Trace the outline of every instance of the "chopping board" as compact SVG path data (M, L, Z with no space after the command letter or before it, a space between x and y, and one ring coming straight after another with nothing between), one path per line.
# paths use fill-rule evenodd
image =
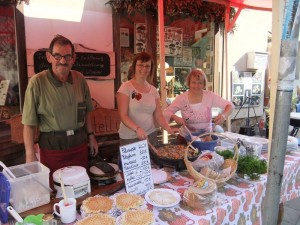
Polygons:
M91 189L92 189L91 193L89 193L80 197L76 199L76 203L77 209L79 209L82 203L82 201L89 197L97 195L102 195L106 196L111 195L116 192L123 188L125 184L124 180L122 180L109 185L101 186L92 185ZM20 213L21 217L23 218L29 215L33 215L51 213L53 212L53 205L61 200L61 198L55 198L55 194L52 194L51 197L50 203L30 210Z

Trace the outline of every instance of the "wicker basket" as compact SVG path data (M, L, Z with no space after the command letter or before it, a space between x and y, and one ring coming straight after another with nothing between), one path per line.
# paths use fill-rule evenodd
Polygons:
M211 169L207 167L204 167L206 171L205 175L202 174L195 170L196 169L192 166L191 161L189 161L187 156L190 148L189 147L192 143L193 141L189 143L188 147L186 149L184 157L184 161L186 165L187 169L189 173L196 181L202 179L206 179L211 180L215 182L219 185L227 181L233 177L237 169L238 155L238 147L234 141L228 137L222 134L216 133L204 133L206 134L199 135L198 138L200 138L209 134L218 136L219 137L227 138L228 139L234 143L234 155L232 159L228 159L224 160L224 163L222 164L221 169L227 169L225 168L231 167L231 169L229 175L223 176L223 174L216 172Z

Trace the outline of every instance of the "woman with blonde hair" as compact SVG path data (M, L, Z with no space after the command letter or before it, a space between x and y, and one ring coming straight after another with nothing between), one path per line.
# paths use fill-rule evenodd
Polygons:
M180 128L179 134L179 138L180 142L185 141L186 136L188 136L188 131L184 128L187 127L191 131L193 135L199 135L203 133L210 132L213 130L212 124L221 125L231 113L234 107L232 103L224 99L213 92L206 90L207 79L205 74L202 70L198 69L194 69L189 74L186 79L186 83L189 89L189 90L177 96L175 100L165 109L164 114L167 121L173 120L180 125L185 125ZM222 113L218 114L213 120L212 118L212 107L217 107L221 109ZM179 111L181 112L181 117L174 114Z

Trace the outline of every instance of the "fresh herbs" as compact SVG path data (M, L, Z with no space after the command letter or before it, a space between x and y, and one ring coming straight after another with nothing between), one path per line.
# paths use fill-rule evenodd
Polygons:
M267 172L267 164L266 160L260 158L256 156L252 156L246 155L248 156L243 156L239 157L238 162L237 173L239 174L243 174L249 176L250 179L254 180L259 178L261 174L263 174Z
M267 161L256 156L248 155L244 156L240 156L238 160L237 173L239 174L248 175L251 180L255 180L259 178L261 174L263 174L267 172ZM224 160L233 158L234 154L231 150L225 150L221 151L216 151L218 154L224 157Z
M220 151L216 151L216 153L217 153L221 156L223 156L224 160L227 159L232 159L234 155L234 153L230 150L224 150Z

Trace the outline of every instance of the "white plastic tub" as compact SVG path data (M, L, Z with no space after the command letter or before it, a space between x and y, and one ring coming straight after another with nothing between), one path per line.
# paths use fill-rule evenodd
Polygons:
M23 212L36 207L46 204L50 203L49 180L49 176L50 170L45 166L39 162L33 162L10 167L8 167L11 171L17 178L13 178L5 171L3 171L5 175L10 183L11 188L10 197L10 202L14 209L19 213Z

